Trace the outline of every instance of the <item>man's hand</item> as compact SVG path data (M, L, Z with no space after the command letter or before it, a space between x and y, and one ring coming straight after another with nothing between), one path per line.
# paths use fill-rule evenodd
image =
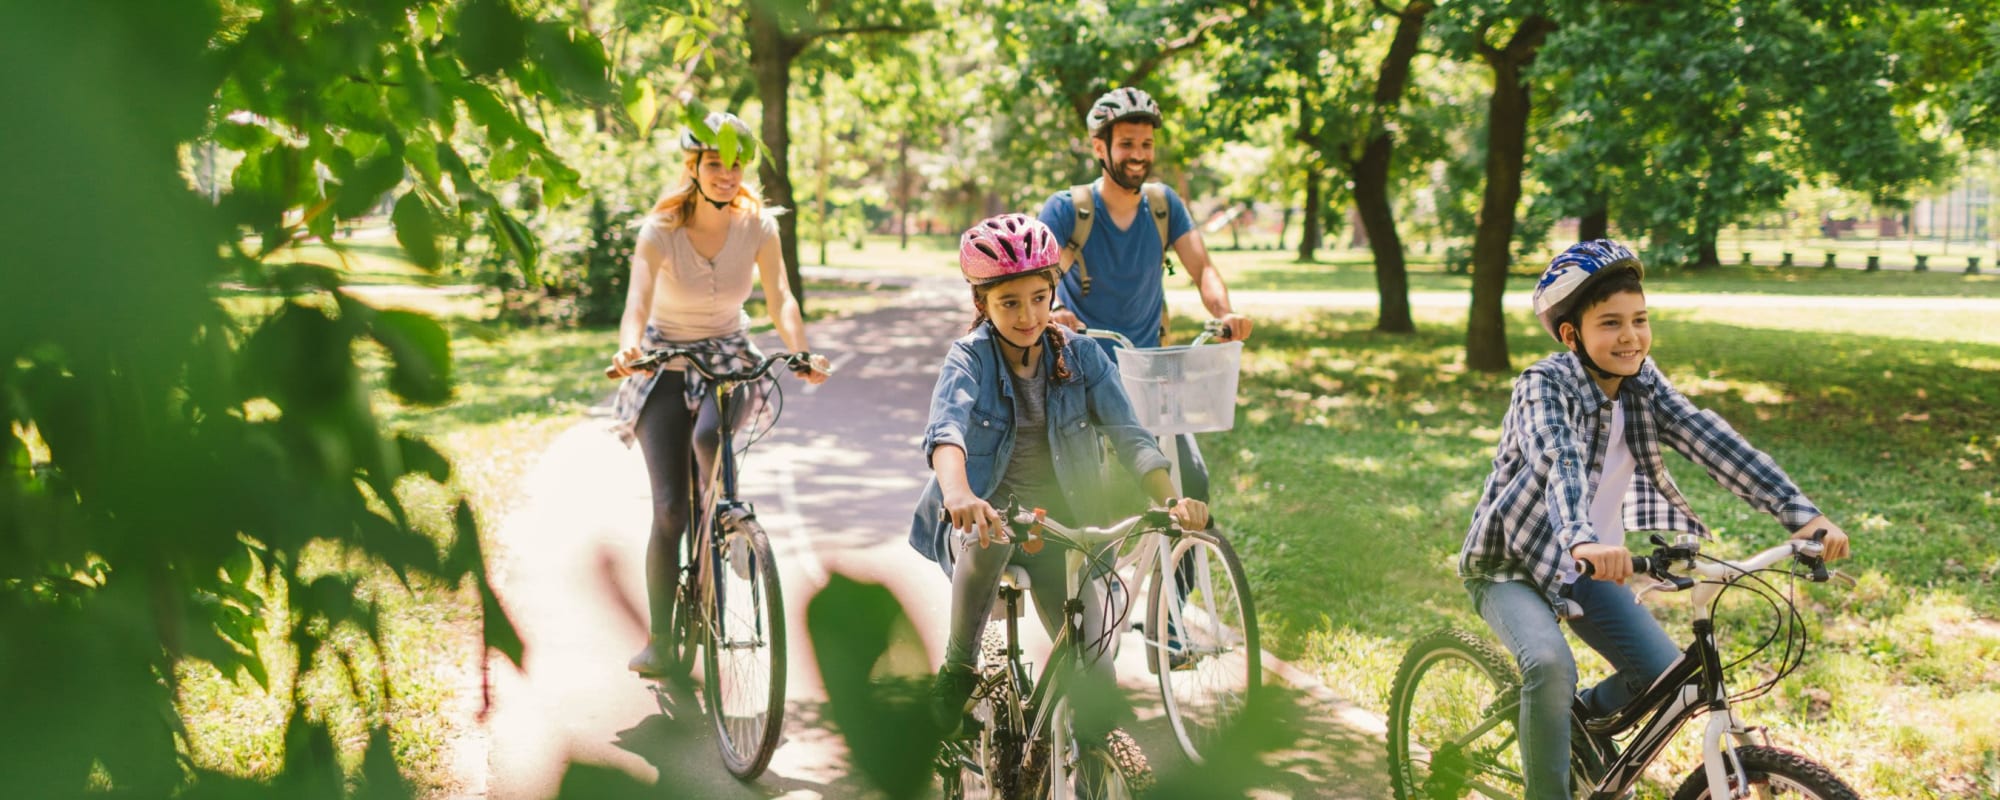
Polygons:
M1253 327L1252 322L1249 318L1239 313L1231 312L1216 318L1226 326L1228 332L1227 341L1242 341L1248 338Z
M1849 537L1845 532L1822 514L1809 522L1790 537L1794 539L1810 539L1820 530L1825 530L1823 555L1827 562L1847 558L1850 552Z
M1209 513L1206 504L1199 500L1188 498L1181 498L1168 510L1176 522L1183 530L1205 530L1209 523Z
M1593 543L1585 543L1574 546L1571 551L1572 557L1579 562L1589 562L1593 568L1591 576L1592 580L1622 583L1633 574L1632 556L1629 550L1625 547Z
M1082 333L1087 328L1075 314L1067 309L1056 309L1051 312L1050 324L1067 328Z

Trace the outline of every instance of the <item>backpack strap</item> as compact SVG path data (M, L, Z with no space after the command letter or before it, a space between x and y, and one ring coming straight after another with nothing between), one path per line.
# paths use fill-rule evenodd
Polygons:
M1090 236L1095 207L1092 186L1088 184L1072 185L1069 190L1075 212L1075 221L1069 240L1064 248L1067 261L1078 269L1082 295L1087 296L1091 289L1091 281L1083 256L1083 248Z
M1141 187L1151 212L1162 248L1162 267L1167 275L1173 275L1174 271L1170 258L1169 239L1169 207L1164 184L1159 182L1147 182ZM1164 297L1164 284L1159 327L1160 333L1160 344L1165 345L1168 341L1169 319Z

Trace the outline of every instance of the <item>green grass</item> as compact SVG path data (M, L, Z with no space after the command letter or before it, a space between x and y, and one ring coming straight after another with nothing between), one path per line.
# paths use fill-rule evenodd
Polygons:
M1650 292L1779 295L2000 297L2000 270L1985 268L1981 274L1968 276L1957 272L1866 272L1862 270L1726 266L1707 270L1667 268L1649 270L1646 283ZM1318 263L1299 264L1290 253L1265 251L1214 252L1232 290L1376 291L1376 278L1372 259L1366 251L1323 251ZM1416 259L1408 266L1412 291L1470 292L1471 276L1446 272L1436 260ZM1508 285L1508 292L1531 292L1534 276L1530 270L1546 263L1517 264Z
M1922 311L1871 314L1809 334L1665 317L1656 326L1656 356L1682 391L1719 413L1781 463L1811 496L1853 535L1857 558L1844 566L1863 580L1856 591L1807 590L1814 642L1804 669L1749 712L1782 743L1822 757L1866 796L1928 798L2000 793L1991 720L2000 703L1994 654L2000 651L1999 557L1989 542L2000 521L1993 480L2000 450L2000 342L1939 341ZM1464 370L1462 315L1420 314L1421 331L1410 338L1375 334L1367 313L1318 314L1260 327L1247 352L1236 430L1203 438L1217 478L1221 513L1234 520L1272 647L1311 666L1338 692L1380 713L1402 647L1426 631L1449 624L1484 632L1454 572L1455 555L1490 463L1513 377ZM1718 552L1745 553L1782 538L1776 524L1720 489L1683 458L1668 459L1685 492L1722 539ZM1549 351L1545 338L1524 313L1509 320L1517 370ZM1671 790L1695 758L1684 746L1653 777ZM1685 631L1684 610L1669 601L1661 613L1671 633ZM1602 674L1601 661L1585 656L1586 681Z

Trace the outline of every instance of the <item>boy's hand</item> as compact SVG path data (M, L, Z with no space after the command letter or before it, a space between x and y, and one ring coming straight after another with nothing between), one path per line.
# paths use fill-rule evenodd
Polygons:
M1633 574L1631 551L1624 547L1594 543L1583 543L1572 548L1572 556L1576 561L1589 562L1592 566L1591 579L1599 581L1622 583Z
M1841 528L1832 522L1825 515L1820 515L1793 534L1790 539L1811 539L1820 529L1825 531L1823 556L1828 562L1845 558L1850 554L1849 537Z

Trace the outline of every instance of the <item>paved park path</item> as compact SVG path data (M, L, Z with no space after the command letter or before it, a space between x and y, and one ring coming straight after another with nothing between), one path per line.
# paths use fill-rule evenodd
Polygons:
M603 419L590 419L559 436L528 474L515 509L497 528L490 551L496 588L528 647L519 671L496 656L490 662L495 703L479 734L459 744L466 796L527 800L553 796L567 763L599 764L650 784L668 776L660 796L682 798L845 798L873 796L848 769L844 744L823 722L825 697L804 626L804 606L833 573L884 585L897 596L922 636L926 658L897 665L908 674L928 675L940 656L949 603L947 578L905 544L911 510L928 473L918 447L938 362L971 313L963 284L952 277L915 283L885 308L812 326L814 347L831 358L839 371L826 385L809 389L786 377L784 416L777 429L749 453L743 485L773 540L790 620L789 708L783 740L766 775L748 784L736 782L721 767L706 721L698 712L663 713L646 685L626 671L625 662L643 642L643 539L650 509L642 459L607 433ZM1298 749L1277 753L1284 782L1259 796L1378 798L1389 793L1380 766L1382 723L1280 663L1270 680L1303 690L1309 728ZM1138 657L1137 635L1128 633L1119 672L1142 717L1134 733L1161 770L1183 762L1157 709L1157 693Z

